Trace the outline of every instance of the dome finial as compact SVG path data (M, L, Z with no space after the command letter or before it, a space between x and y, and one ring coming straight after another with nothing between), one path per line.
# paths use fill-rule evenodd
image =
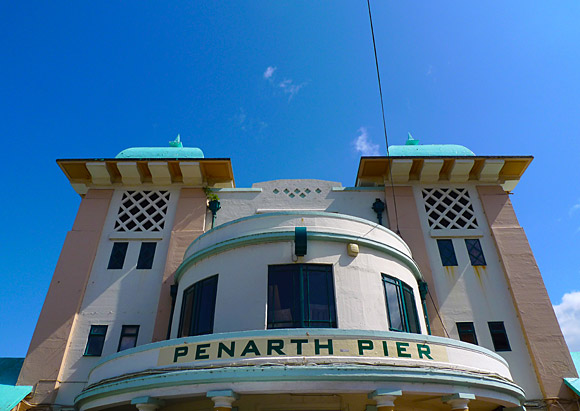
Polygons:
M178 134L175 140L169 142L170 147L176 147L180 148L184 146L183 145L180 138L180 134Z
M406 145L417 145L419 144L419 140L414 139L411 134L412 133L408 132L408 138L405 144Z

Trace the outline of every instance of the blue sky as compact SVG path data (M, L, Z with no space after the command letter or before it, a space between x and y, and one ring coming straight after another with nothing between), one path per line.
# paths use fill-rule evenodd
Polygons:
M5 186L0 216L3 227L0 356L24 356L67 231L71 228L80 199L57 166L56 158L108 158L131 146L164 146L179 133L186 145L201 147L207 157L231 157L238 187L277 178L321 178L353 185L360 156L354 141L364 134L367 153L386 154L366 1L221 1L1 2L0 7L0 117ZM580 149L580 3L574 1L548 2L401 2L372 1L390 144L403 144L409 131L424 144L451 143L465 145L479 155L532 155L536 157L511 198L527 234L554 305L569 293L560 307L576 350L580 350L580 293L578 255L580 236L580 174L575 162Z

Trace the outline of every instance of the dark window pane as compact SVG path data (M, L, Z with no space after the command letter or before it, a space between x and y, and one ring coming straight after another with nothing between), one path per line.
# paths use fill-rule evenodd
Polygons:
M205 334L209 334L213 332L218 276L216 275L198 282L191 287L185 290L183 295L181 317L178 336L181 337Z
M294 264L290 265L283 265L269 266L268 283L268 328L294 328L307 327L336 328L336 322L334 288L332 272L332 266L328 265L306 264Z
M104 345L106 333L108 326L106 325L92 325L89 334L85 351L84 356L100 356L102 352Z
M122 269L124 264L128 246L128 242L115 242L112 249L107 269Z
M460 341L466 342L477 345L478 344L474 326L473 322L457 322L456 324L458 331Z
M136 269L151 269L153 264L156 246L156 242L143 242L141 245L139 256Z
M511 349L508 338L506 330L503 322L487 322L490 330L491 336L495 351L511 351Z
M416 333L421 333L420 329L418 313L415 302L414 294L412 288L398 279L382 274L385 291L387 310L387 314L389 325L389 330Z
M486 261L484 257L482 248L479 239L465 239L465 243L472 266L486 266Z
M118 352L126 349L133 348L137 345L137 341L139 326L133 325L123 325L121 333L120 342L119 340Z
M406 285L402 285L404 301L405 309L407 316L408 332L415 333L420 333L419 322L416 307L414 296L412 289Z
M438 239L437 242L441 260L443 266L456 266L458 265L454 249L452 239Z

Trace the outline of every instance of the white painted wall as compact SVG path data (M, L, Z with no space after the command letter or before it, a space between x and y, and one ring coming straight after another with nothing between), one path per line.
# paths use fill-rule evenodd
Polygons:
M296 261L292 241L243 246L205 258L192 265L180 279L178 295L172 327L172 338L177 338L183 291L198 281L213 275L219 274L214 327L214 333L265 329L267 324L268 265L279 264L291 264ZM385 253L361 246L358 257L348 257L346 243L308 240L308 253L297 262L333 265L338 328L365 330L388 330L385 298L381 272L400 279L413 288L422 330L426 333L416 278L407 266ZM360 236L375 236L375 240L398 247L405 254L409 254L403 241L386 230L375 229L376 224L342 219L329 214L324 217L265 216L260 218L245 220L206 234L203 243L195 245L186 255L199 251L221 241L250 233L265 232L275 232L281 227L289 227L293 231L295 226L306 226L309 232L347 232Z
M84 387L89 372L101 358L117 352L121 331L123 325L140 325L137 345L151 343L167 252L176 206L179 196L179 190L166 188L144 186L130 190L170 190L170 199L163 232L137 233L120 233L114 231L114 226L124 190L116 190L112 199L95 258L80 310L74 321L73 328L59 377L59 381L64 381L59 388L56 404L74 404L74 398ZM84 353L91 325L108 325L102 357L84 357ZM152 270L137 270L136 265L142 241L153 241L157 243ZM125 241L129 242L123 270L108 270L107 268L114 241Z
M219 189L214 191L220 197L221 209L217 214L215 222L216 226L239 218L270 210L274 211L291 210L301 210L322 211L342 213L363 218L373 222L377 222L377 216L371 207L377 197L384 201L384 188L345 188L338 182L310 179L289 179L287 180L276 180L253 184L252 189ZM388 226L387 212L383 212L383 225ZM211 213L208 213L208 227L211 227ZM288 190L287 195L283 190ZM298 194L295 190L299 190Z
M413 187L434 281L436 294L440 305L439 310L445 327L452 338L459 339L456 322L473 322L479 345L494 351L488 325L488 321L503 321L505 326L512 351L497 353L508 361L514 379L525 391L528 399L541 399L542 396L514 306L500 261L476 189L474 185L439 185L433 184L428 187L467 187L473 206L479 229L455 231L451 230L430 230L422 196L420 184ZM452 238L458 263L458 267L446 267L442 266L437 244L437 238ZM486 261L487 267L475 268L471 265L464 240L466 238L479 238Z

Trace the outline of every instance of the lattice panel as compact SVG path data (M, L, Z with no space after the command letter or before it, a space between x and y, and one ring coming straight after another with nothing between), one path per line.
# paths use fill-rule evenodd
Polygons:
M430 229L477 229L478 225L469 194L466 188L429 188L421 190L424 201Z
M302 189L298 188L286 188L282 189L274 188L273 193L276 194L282 194L286 195L291 198L299 197L300 198L304 198L313 193L319 194L323 191L319 188L312 190L309 188Z
M128 191L123 194L122 201L118 213L114 228L117 232L134 232L161 231L164 227L167 212L170 194L168 191Z

